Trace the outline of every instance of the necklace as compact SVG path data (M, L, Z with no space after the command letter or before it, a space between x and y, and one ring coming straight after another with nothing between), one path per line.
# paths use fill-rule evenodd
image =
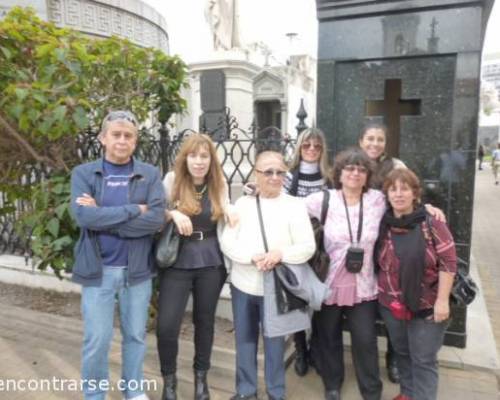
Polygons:
M196 200L200 201L202 199L203 195L206 191L207 189L207 185L205 184L200 191L197 191L195 188L195 196Z

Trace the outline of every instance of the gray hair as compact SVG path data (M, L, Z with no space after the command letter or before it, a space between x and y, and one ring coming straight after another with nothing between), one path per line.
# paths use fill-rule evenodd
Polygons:
M100 135L106 133L109 123L117 121L120 122L126 122L131 123L135 128L137 132L138 128L138 123L137 119L133 113L127 110L115 110L109 112L104 118L101 126L101 130Z

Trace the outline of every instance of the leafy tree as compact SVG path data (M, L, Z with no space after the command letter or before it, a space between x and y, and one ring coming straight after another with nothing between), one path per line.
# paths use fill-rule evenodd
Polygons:
M34 10L15 7L0 22L0 189L11 200L3 212L9 211L15 199L31 199L33 211L26 221L33 231L33 252L42 259L41 268L50 264L56 271L69 270L72 264L71 250L77 231L68 214L68 181L71 168L81 162L80 143L78 139L86 128L98 129L99 122L109 109L128 109L134 112L140 121L153 120L167 121L170 115L184 111L186 104L179 94L185 84L187 67L181 59L151 48L140 48L128 41L114 37L107 39L92 39L70 29L58 27L37 17ZM29 185L31 168L43 171L49 178L37 186Z

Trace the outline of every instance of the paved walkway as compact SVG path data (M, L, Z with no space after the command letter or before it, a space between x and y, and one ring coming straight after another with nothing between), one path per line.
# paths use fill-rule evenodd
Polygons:
M495 185L493 175L489 164L483 162L483 170L476 172L475 204L473 226L472 246L476 263L481 279L483 287L483 293L486 301L491 323L497 344L497 350L500 355L500 185Z
M0 400L37 400L78 399L82 396L72 387L79 376L79 367L82 324L79 320L3 305L0 309ZM476 204L473 243L473 251L483 282L484 291L498 345L500 341L500 270L495 249L500 248L500 211L498 206L500 197L500 187L492 184L491 171L485 170L479 173L476 186ZM471 363L464 369L450 368L449 365L459 365L445 361L440 371L440 381L439 400L499 400L497 379L494 372L483 366L478 368ZM213 400L227 400L233 394L234 380L234 363L231 349L214 348L213 366L209 376ZM287 391L289 400L322 400L322 386L319 378L313 371L304 378L298 378L291 367L287 372ZM192 344L182 341L179 364L179 400L192 399ZM156 352L156 342L153 335L148 335L148 351L145 367L145 378L152 380L149 395L152 400L159 400L161 391L161 380ZM342 394L344 400L360 400L348 353L346 354L347 372ZM111 382L118 382L120 373L120 355L119 334L116 332L110 358ZM32 391L7 389L7 384L13 385L13 381L36 389L37 381L27 382L31 379L38 380L38 385L49 383L40 380L53 380L52 385L62 386L62 379L67 390L59 391L55 387ZM383 370L384 386L383 400L389 400L397 394L399 388L387 381ZM115 400L122 399L116 387L110 394L109 398ZM455 351L446 348L444 354Z

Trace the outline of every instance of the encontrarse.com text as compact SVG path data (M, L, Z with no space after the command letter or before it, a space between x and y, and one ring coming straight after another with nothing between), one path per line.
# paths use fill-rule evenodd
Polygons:
M77 392L81 391L85 388L91 391L142 391L144 392L157 390L157 384L156 380L126 381L120 380L115 383L105 380L88 380L66 379L54 377L48 379L0 379L0 392Z

